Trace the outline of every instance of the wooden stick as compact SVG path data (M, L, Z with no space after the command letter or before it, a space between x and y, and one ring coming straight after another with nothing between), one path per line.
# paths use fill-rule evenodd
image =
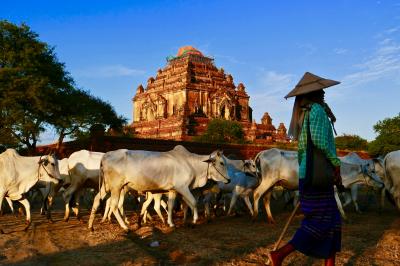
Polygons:
M298 202L295 207L288 220L286 223L284 228L276 243L275 244L273 251L276 251L278 249L281 242L284 236L287 231L288 227L292 221L300 205L300 202Z

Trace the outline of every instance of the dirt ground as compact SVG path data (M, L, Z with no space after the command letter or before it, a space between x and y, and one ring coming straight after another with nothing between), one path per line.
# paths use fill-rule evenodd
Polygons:
M130 233L124 234L117 224L100 224L100 214L95 218L95 232L89 232L87 228L88 212L87 208L82 207L83 223L72 217L69 222L62 222L63 214L61 200L53 214L54 223L48 223L45 217L39 214L36 208L33 212L33 224L27 232L23 231L24 226L22 217L16 217L10 214L0 217L0 227L7 233L0 236L0 265L264 265L267 259L267 253L272 247L292 210L283 210L283 201L273 201L272 209L277 223L273 225L267 224L265 218L259 217L258 221L252 222L248 214L230 217L215 217L210 223L203 220L193 227L182 225L182 213L177 213L174 218L178 226L172 229L162 225L156 215L151 223L138 229L135 222L136 212L128 212L132 224ZM364 196L360 203L363 213L358 215L351 208L347 208L348 222L343 223L343 233L342 252L338 254L337 265L400 265L400 213L387 202L383 211L379 213L375 202L371 202L371 197ZM285 260L284 265L323 265L323 261L309 258L295 252ZM285 241L289 240L302 219L302 215L298 214L289 228ZM160 245L151 247L156 241Z

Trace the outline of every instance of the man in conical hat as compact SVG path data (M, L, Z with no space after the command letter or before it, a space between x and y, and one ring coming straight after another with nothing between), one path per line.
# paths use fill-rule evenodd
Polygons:
M324 157L327 165L332 167L331 176L327 176L327 180L337 180L340 176L340 161L337 156L333 132L333 123L337 120L324 99L325 89L340 83L336 81L322 78L307 71L297 85L285 98L296 97L293 109L292 117L288 133L290 137L298 142L299 178L300 206L305 216L299 228L292 239L285 245L276 251L272 251L269 255L270 261L273 266L280 266L285 257L295 250L299 251L308 256L325 259L325 265L331 266L335 264L335 254L341 250L341 220L334 196L334 190L333 183L329 183L322 188L309 181L310 171L319 165L310 166L310 162L315 160L310 153L314 154L313 149L320 150L319 156ZM308 142L307 136L312 136Z

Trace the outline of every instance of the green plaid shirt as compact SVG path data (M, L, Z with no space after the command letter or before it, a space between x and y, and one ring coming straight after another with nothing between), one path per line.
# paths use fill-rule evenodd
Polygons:
M299 178L304 178L306 170L306 157L307 135L307 122L310 118L310 130L311 136L314 146L315 146L323 151L334 166L340 166L340 161L336 154L335 142L332 130L332 126L330 121L324 109L321 105L315 103L311 105L311 111L306 113L299 138L298 145L299 176Z

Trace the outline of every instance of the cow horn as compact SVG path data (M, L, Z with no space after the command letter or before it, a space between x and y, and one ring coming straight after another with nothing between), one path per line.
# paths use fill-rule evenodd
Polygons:
M208 158L209 159L202 161L206 163L210 163L215 162L215 158L210 158L212 157Z
M39 164L44 164L46 167L47 165L49 162L50 161L46 158L41 158L38 163Z

